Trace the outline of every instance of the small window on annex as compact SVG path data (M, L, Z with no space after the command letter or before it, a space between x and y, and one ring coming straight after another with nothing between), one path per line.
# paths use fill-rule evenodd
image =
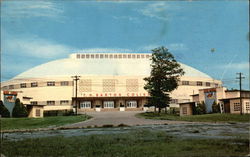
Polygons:
M211 85L210 82L206 82L206 86L210 86Z
M36 82L32 82L31 85L31 87L37 87L38 85L38 83Z
M189 85L189 81L182 81L182 85Z
M41 116L40 113L40 109L36 109L36 117L40 117Z
M26 88L26 83L21 83L20 86L22 88Z
M51 82L47 82L47 86L55 86L55 82L53 81L49 81Z
M69 84L69 82L67 81L62 81L61 84L61 86L68 86Z
M197 84L197 86L202 86L202 82L198 81Z
M67 100L61 100L60 103L60 105L68 105L69 103L69 101Z
M47 105L55 105L55 101L47 101Z

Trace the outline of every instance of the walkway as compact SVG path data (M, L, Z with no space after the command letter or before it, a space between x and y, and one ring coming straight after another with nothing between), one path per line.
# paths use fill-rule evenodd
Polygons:
M124 124L130 126L141 125L160 124L171 124L186 123L190 123L192 122L179 121L159 120L146 119L142 118L138 118L135 116L137 113L141 113L141 111L129 111L121 112L117 111L119 112L87 112L87 114L93 117L89 120L72 124L66 125L62 127L65 127L70 128L81 127L96 126L100 127L104 125L111 125L116 126L120 124Z

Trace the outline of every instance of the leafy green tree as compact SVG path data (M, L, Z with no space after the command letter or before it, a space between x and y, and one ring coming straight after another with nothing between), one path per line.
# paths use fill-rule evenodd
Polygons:
M17 98L15 102L15 105L13 109L12 116L15 117L27 117L28 115L28 113L26 107L19 101L21 100Z
M3 117L10 117L10 113L6 107L4 105L1 99L0 102L0 115Z
M218 105L215 101L212 105L212 109L213 113L220 113L220 108L219 103Z
M148 91L150 95L148 99L148 104L151 106L155 106L155 108L158 108L158 112L160 113L162 108L163 108L167 107L171 100L171 99L168 93L169 93L178 87L178 83L180 76L184 75L184 72L180 65L175 59L173 55L169 52L167 48L163 47L162 47L157 48L152 50L153 51L151 61L152 61L151 66L151 73L149 77L143 79L146 81L146 86L145 84L144 89Z

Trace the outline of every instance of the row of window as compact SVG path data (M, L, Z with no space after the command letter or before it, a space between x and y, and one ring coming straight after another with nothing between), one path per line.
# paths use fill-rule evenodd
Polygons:
M234 103L234 107L233 105L234 111L240 111L240 107L241 109L240 104L241 103L236 102L238 103ZM246 103L246 110L249 111L250 111L250 102L246 102L245 105Z
M113 101L103 101L103 108L114 108L115 104L114 106L115 102ZM129 108L137 108L137 101L131 100L133 101L127 101L126 104L127 104L126 107ZM82 101L80 104L80 108L91 108L91 101Z
M205 85L206 86L211 86L211 83L209 82L205 82L197 81L196 84L197 86L201 86ZM71 81L61 81L60 84L60 86L69 86L69 82ZM47 84L47 86L56 86L56 82L54 81L48 81ZM31 84L30 82L30 87L38 87L38 82L32 82ZM21 83L20 86L20 88L26 88L28 87L28 83ZM191 81L183 81L182 80L181 85L191 85L190 82ZM15 88L14 85L10 85L9 84L8 89L13 89ZM132 86L130 86L137 89L138 87L138 82L137 80L137 85L135 84ZM216 88L217 86L218 88L218 84L214 84ZM7 86L6 86L2 88L7 88Z
M123 59L121 58L128 59L126 58L130 59L130 58L134 59L138 58L136 59L143 58L150 58L151 55L147 54L113 54L115 55L111 54L77 54L76 57L78 59L82 58L83 59L87 58L87 59L91 58L95 58L99 59L100 57L100 59L105 58L112 58L110 59L114 58L117 59L115 58Z
M198 86L203 86L203 84L204 82L205 84L204 85L207 86L211 86L211 83L209 82L205 82L197 81L196 84ZM190 85L190 82L188 81L182 81L181 84L184 85ZM215 87L218 87L218 84L215 84Z
M69 86L69 81L61 81L60 84L62 86ZM55 86L55 81L49 81L48 83L47 81L47 86ZM32 82L31 84L30 82L30 87L38 87L38 82ZM28 83L21 83L20 86L20 88L27 88ZM14 89L14 85L9 85L9 89Z
M60 105L69 105L69 102L71 101L67 100L61 100L60 103ZM55 101L48 101L47 100L46 105L55 105ZM38 102L36 101L31 101L31 104L34 105L38 105Z

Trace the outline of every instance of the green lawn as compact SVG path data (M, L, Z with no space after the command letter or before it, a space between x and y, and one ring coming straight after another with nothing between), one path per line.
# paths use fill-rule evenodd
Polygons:
M65 137L61 136L41 138L31 139L27 139L20 141L10 141L2 140L2 146L3 154L6 156L31 156L42 157L46 156L55 157L59 156L70 157L82 156L91 157L97 156L108 157L163 157L167 156L176 157L182 156L183 157L201 156L205 157L212 156L210 157L219 156L244 156L248 154L249 148L248 149L249 141L245 139L183 139L167 135L167 132L154 132L147 130L137 130L128 133L120 134L114 134L92 135L87 136Z
M22 129L30 129L41 128L45 128L51 126L61 126L67 124L74 123L82 121L86 121L85 120L90 118L90 116L84 115L79 115L77 116L56 116L52 117L36 118L1 118L1 122L2 130Z
M235 114L211 114L197 115L183 116L181 117L177 115L174 115L162 113L159 116L157 113L153 113L152 112L148 113L141 113L136 116L139 117L149 119L167 120L180 121L200 122L250 122L250 115L248 114L243 115Z

